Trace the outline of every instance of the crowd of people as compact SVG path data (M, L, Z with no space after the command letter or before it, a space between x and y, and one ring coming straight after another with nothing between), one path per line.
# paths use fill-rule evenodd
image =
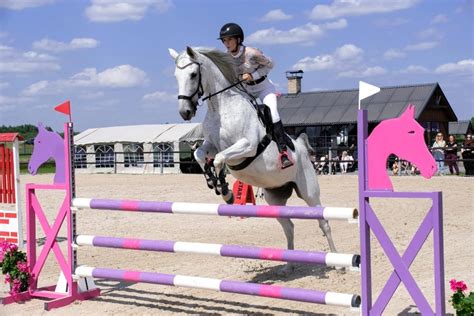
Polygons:
M431 148L434 157L437 163L438 169L437 175L446 175L448 169L451 175L455 174L459 175L460 173L458 164L458 160L461 159L464 167L466 176L474 176L474 153L473 155L474 146L472 138L472 134L467 134L463 142L462 143L458 143L454 135L449 135L447 141L444 139L444 135L440 131L436 136Z
M438 133L431 147L431 151L438 167L437 175L446 175L449 169L450 175L460 175L460 162L464 168L466 176L474 176L474 143L472 138L472 134L467 134L462 142L457 142L455 135L449 135L446 141L442 133ZM338 173L345 174L349 172L354 172L357 166L356 161L353 156L354 148L352 147L333 154L331 158L326 154L318 157L314 154L311 158L313 162L316 173L321 175ZM396 158L389 163L393 175L418 175L419 171L416 166L406 161L400 161Z
M334 157L329 158L329 155L322 155L319 159L315 156L311 157L315 170L317 174L335 174L339 172L342 174L355 171L356 166L352 151L354 147L351 147L352 150L343 150L340 154L334 155Z

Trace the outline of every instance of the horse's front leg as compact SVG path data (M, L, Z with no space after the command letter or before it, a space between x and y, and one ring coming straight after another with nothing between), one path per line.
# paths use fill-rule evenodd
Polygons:
M208 187L212 189L216 188L217 184L217 174L211 169L211 165L208 163L212 163L213 159L216 155L217 151L216 147L210 142L205 140L201 146L194 151L194 156L196 160L199 164L204 174Z
M217 174L220 174L221 170L223 170L224 165L227 161L232 160L249 157L256 155L257 149L257 145L252 145L247 138L241 138L235 143L231 146L220 152L215 155L214 164Z
M232 204L234 200L232 190L229 190L228 186L229 186L225 179L225 172L224 167L225 163L229 160L243 158L252 156L256 154L257 148L256 146L252 146L250 142L246 138L242 138L233 145L226 149L216 154L214 161L214 165L216 173L218 176L218 181L217 190L219 190L225 202L229 204Z

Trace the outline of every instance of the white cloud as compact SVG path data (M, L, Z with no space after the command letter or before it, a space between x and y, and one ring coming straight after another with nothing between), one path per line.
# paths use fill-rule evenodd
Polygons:
M386 51L385 51L383 56L384 56L385 59L390 60L398 58L402 58L406 57L406 53L398 49L390 49Z
M405 49L406 50L412 51L429 50L435 48L439 43L435 41L430 41L426 42L423 42L406 46Z
M352 44L346 44L336 49L335 54L334 54L337 59L342 60L348 60L359 61L362 56L364 52L362 49Z
M321 25L310 23L285 31L272 28L260 30L247 36L246 41L249 43L254 43L271 45L282 44L293 44L297 43L306 44L311 44L325 34L325 30L330 29L339 29L347 26L347 22L343 19L338 21Z
M168 11L172 6L172 2L169 0L91 0L91 5L87 7L85 13L89 20L96 22L116 22L128 20L136 21L141 20L150 9L162 13Z
M0 90L5 89L9 87L10 87L10 83L6 82L0 82Z
M158 91L144 95L142 99L144 102L151 103L158 103L162 102L166 103L171 102L177 102L177 95L164 91Z
M443 14L439 14L434 17L433 18L431 22L431 24L439 24L448 22L448 18Z
M20 52L9 46L0 45L0 73L31 73L43 71L56 71L60 69L60 65L55 62L55 57L45 54L41 54L34 51Z
M401 70L400 69L400 73L407 74L417 74L428 73L429 71L428 69L422 66L416 65L411 65L406 68Z
M287 14L285 13L280 9L274 9L276 10L272 10L265 14L260 20L263 22L273 22L280 21L289 20L293 18L292 15Z
M341 29L346 28L348 24L346 20L347 19L339 19L339 20L332 22L330 22L323 24L323 28L326 29Z
M128 65L121 65L116 67L107 69L102 72L97 72L96 68L86 68L81 72L76 74L65 80L50 81L40 81L33 84L23 90L22 94L27 96L42 95L49 95L67 91L74 91L77 89L86 89L86 91L96 88L128 88L145 85L148 81L148 79L145 72L138 68Z
M435 69L435 73L440 74L467 74L474 75L474 60L472 59L465 59L467 60L463 60L456 62L458 63L447 63L439 66Z
M13 10L22 10L28 8L36 7L45 5L50 4L55 2L55 0L1 0L0 3L0 7L2 7Z
M96 79L99 85L106 87L123 88L139 86L145 84L148 80L145 72L138 68L136 68L130 65L121 65L114 68L109 68L102 72L97 74Z
M378 0L334 0L332 4L328 5L316 5L312 10L310 14L310 18L315 19L332 19L347 16L357 16L370 14L391 12L409 8L416 4L421 0L386 0L382 1Z
M305 71L325 70L334 69L341 69L359 62L362 58L364 51L360 48L352 44L346 44L336 49L333 54L319 55L315 57L306 57L298 61L292 68L295 69L301 69Z
M339 78L340 77L357 78L362 78L369 77L378 76L386 74L387 72L384 68L379 66L374 66L376 67L369 67L365 69L359 70L354 70L346 71L338 73Z
M15 97L11 97L3 95L0 95L0 112L5 111L18 109L18 106L24 104L34 101L34 98L27 97L25 96Z
M79 95L80 98L86 100L93 100L98 99L104 96L105 95L103 91L99 91L97 92L90 92L84 93Z
M406 24L410 21L408 19L400 17L396 17L396 18L391 17L389 18L380 18L376 20L375 20L374 24L377 26L384 27L396 27L405 24Z
M334 57L330 55L319 55L315 57L306 57L298 61L292 68L295 69L301 69L305 71L325 70L330 69L336 68L337 63Z
M430 40L437 39L442 39L444 36L444 34L436 28L431 27L421 31L417 34L419 38L426 39L432 39Z
M92 38L76 38L72 39L69 43L66 43L46 38L41 39L41 40L33 42L32 46L36 49L49 51L56 52L66 51L79 49L90 48L94 48L99 45L99 41Z

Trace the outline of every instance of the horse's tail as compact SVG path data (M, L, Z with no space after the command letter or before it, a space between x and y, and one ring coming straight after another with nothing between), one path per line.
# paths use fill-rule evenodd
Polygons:
M309 139L306 133L301 133L296 140L297 141L301 142L306 148L309 156L315 154L315 150L314 149L311 145L309 141Z

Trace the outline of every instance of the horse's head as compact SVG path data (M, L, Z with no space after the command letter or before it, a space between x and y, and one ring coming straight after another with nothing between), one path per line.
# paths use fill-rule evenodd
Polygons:
M368 155L368 175L369 189L394 189L387 175L386 168L386 161L389 155L393 154L404 160L411 162L419 169L422 176L429 178L434 175L437 169L435 161L427 147L424 140L424 128L414 119L415 107L410 104L405 111L398 118L388 119L383 121L375 128L367 139Z
M57 133L46 130L42 123L38 123L38 133L34 140L34 146L32 154L29 161L28 168L30 174L35 175L40 166L44 163L51 158L56 158L62 155L62 140Z
M414 164L420 171L421 175L427 178L431 178L437 171L436 163L432 155L428 149L424 140L424 128L414 119L415 112L415 108L411 103L400 117L394 120L395 127L394 125L393 131L397 135L393 135L395 139L398 138L398 141L393 142L393 153L403 160L406 160Z
M178 92L179 112L184 120L190 120L195 116L199 99L203 93L201 63L197 60L198 54L192 48L187 47L186 51L180 54L178 54L174 49L169 49L169 53L174 60L176 65L175 70L175 74L178 84L179 94Z

